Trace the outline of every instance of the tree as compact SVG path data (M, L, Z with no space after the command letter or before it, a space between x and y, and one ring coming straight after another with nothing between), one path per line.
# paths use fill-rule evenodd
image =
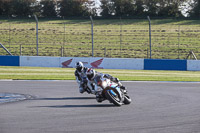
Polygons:
M3 4L2 0L0 0L0 15L4 14L3 13Z
M134 0L111 0L114 2L115 10L115 15L118 16L130 16L134 14L134 8L135 10L134 4Z
M135 1L135 5L134 14L132 15L139 16L143 16L144 14L145 9L144 6L144 1L142 0L137 0Z
M101 0L101 4L100 7L102 11L101 11L100 15L104 17L108 17L112 15L114 15L115 11L114 6L114 2L113 2L110 0Z
M89 16L90 12L89 14L87 4L88 3L90 2L87 0L61 0L59 4L60 11L59 15L60 13L60 16L70 17L74 17Z
M99 9L97 6L96 4L95 6L95 1L93 0L87 0L86 2L85 0L84 7L85 11L83 12L85 13L84 16L96 16L99 14L97 13Z
M11 4L11 0L0 0L0 15L5 15L9 16L11 11L11 7L10 9Z
M158 16L174 17L181 17L183 16L180 10L180 8L181 4L185 1L184 0L180 1L181 0L177 0L169 1L171 0L164 1L164 0L160 2L159 13L158 11Z
M153 16L164 17L181 17L183 16L181 12L180 6L186 1L188 0L146 0L145 3L145 8L147 15Z
M56 4L54 0L41 0L40 4L41 6L41 15L45 17L56 17L57 16L56 9Z
M35 2L37 1L35 0L11 0L11 4L10 2L11 6L10 4L11 10L10 8L11 12L10 13L15 16L25 16L32 15L33 13L32 7L33 7Z
M187 12L189 12L189 16L192 17L196 17L200 18L200 0L193 0L190 4L189 2L191 9L190 11Z
M152 16L157 16L158 15L159 5L159 0L146 0L145 3L145 10L147 14L147 15Z
M143 15L144 13L144 2L141 0L101 0L101 6L102 10L101 15L104 16L108 16L112 15L119 16L132 16Z
M41 14L41 8L40 1L36 1L35 3L31 5L31 9L33 14L39 16L40 18Z

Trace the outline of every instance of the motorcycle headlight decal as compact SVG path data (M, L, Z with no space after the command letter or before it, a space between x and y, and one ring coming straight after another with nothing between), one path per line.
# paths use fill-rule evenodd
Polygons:
M113 96L117 96L117 95L113 90L109 90L110 92Z

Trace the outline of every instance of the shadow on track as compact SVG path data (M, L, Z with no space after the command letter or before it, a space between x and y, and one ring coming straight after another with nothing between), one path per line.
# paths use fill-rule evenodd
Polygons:
M87 108L102 107L116 107L112 104L89 104L87 105L60 105L44 106L36 106L34 107L39 107L54 108L82 108L86 107ZM84 100L97 99L94 97L64 97L62 98L36 98L32 100Z
M100 107L118 107L112 104L90 104L88 105L60 105L46 106L35 106L38 107L55 108L81 108L88 107L86 108Z
M33 100L84 100L91 99L95 99L95 97L65 97L61 98L37 98Z

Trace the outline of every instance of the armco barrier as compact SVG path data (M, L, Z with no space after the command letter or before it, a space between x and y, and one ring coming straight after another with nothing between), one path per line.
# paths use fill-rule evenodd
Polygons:
M179 70L186 71L187 69L187 60L178 60L162 59L144 59L144 70Z
M20 63L19 56L0 56L0 66L20 66Z

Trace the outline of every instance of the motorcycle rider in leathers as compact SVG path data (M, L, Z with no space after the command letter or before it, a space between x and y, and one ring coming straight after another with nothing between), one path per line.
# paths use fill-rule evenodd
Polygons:
M112 81L118 84L120 88L124 90L125 91L126 91L124 86L122 86L121 82L117 79L119 78L115 78L108 74L106 74L100 73L96 71L91 68L89 69L88 69L86 73L88 80L90 83L87 85L92 85L89 87L92 87L94 89L96 97L97 102L103 102L101 101L105 100L103 96L101 94L101 90L99 85L98 87L98 81L104 78L110 79Z
M79 85L79 91L80 93L84 93L85 92L85 88L83 88L83 84L88 84L84 82L83 81L84 76L86 79L87 75L86 77L86 71L87 73L88 69L86 66L85 68L82 62L77 62L75 65L76 68L75 73L76 80Z

